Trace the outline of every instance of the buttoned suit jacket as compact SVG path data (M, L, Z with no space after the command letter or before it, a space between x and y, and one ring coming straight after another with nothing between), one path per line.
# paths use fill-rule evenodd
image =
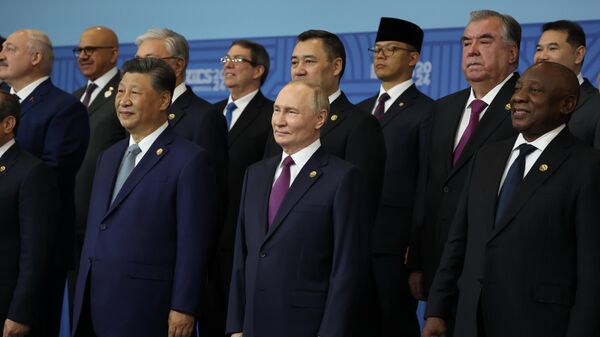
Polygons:
M54 173L39 159L21 149L18 144L13 144L0 159L0 212L1 216L0 231L0 321L4 322L6 318L32 326L32 334L36 332L35 325L40 313L38 309L40 303L49 263L49 254L56 229L59 204L59 193ZM1 332L4 326L0 326Z
M433 114L432 110L433 100L420 92L413 83L392 104L385 113L384 118L379 120L385 141L386 154L385 171L380 202L372 234L372 253L383 254L403 255L409 242L412 225L412 217L419 171L419 167L423 164L428 153L431 123ZM376 104L378 94L357 105L366 112L371 113Z
M227 332L243 332L246 337L269 337L282 336L301 337L326 336L339 337L349 335L348 326L356 309L356 300L365 282L368 269L368 216L365 191L366 187L360 171L353 166L319 149L307 162L293 182L270 227L267 232L267 211L274 174L281 157L277 156L254 164L246 172L238 221L227 323Z
M110 147L99 157L94 181L84 244L82 251L74 301L73 330L76 334L86 288L88 284L92 324L98 336L167 336L168 316L170 309L195 315L202 300L200 291L204 287L209 255L215 240L215 181L208 155L204 149L176 135L171 129L167 128L151 146L131 173L111 204L111 198L120 163L129 143L127 138Z
M588 79L584 79L584 81L580 86L579 100L577 105L571 116L568 126L569 130L577 137L584 142L595 148L600 148L600 95L595 87L590 83Z
M96 88L100 92L87 108L90 128L90 137L87 150L81 166L76 176L75 185L76 234L79 240L82 241L84 236L92 185L97 159L101 152L106 150L109 146L126 137L126 131L121 125L117 116L115 108L115 98L120 80L120 74L118 73L102 88ZM86 86L84 86L73 93L76 97L80 98L85 94Z
M475 157L472 170L445 248L443 257L429 297L427 315L445 317L458 296L455 336L477 337L477 310L481 312L488 337L513 336L578 336L597 335L600 328L598 317L600 310L598 280L600 276L600 229L598 225L600 196L600 153L577 140L568 130L563 130L546 148L527 174L516 191L507 209L494 226L498 190L515 138L484 147Z
M510 116L510 101L518 76L516 72L502 87L484 114L455 165L452 164L455 138L463 112L470 94L470 87L435 101L429 154L424 171L420 176L414 219L413 232L410 244L410 250L407 263L409 267L423 272L424 289L426 294L430 286L439 263L452 219L454 218L461 192L467 177L469 163L478 149L485 144L505 139L515 135Z
M88 116L85 106L72 95L61 90L53 85L50 78L40 84L30 95L21 101L21 114L17 128L16 139L21 147L41 159L49 166L55 170L56 177L60 191L61 211L61 220L57 229L54 254L54 267L64 270L73 265L74 211L74 192L75 176L85 156L89 138L89 125Z

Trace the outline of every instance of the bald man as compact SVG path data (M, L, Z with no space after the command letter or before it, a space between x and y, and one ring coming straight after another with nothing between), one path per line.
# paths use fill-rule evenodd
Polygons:
M119 52L117 35L110 29L106 27L97 26L86 29L81 35L78 47L74 48L74 54L77 59L80 71L88 80L85 85L73 93L87 108L90 130L90 141L81 167L76 176L75 189L76 229L76 251L79 252L82 246L89 205L92 182L95 171L96 160L99 154L111 145L124 138L126 133L120 124L115 111L115 96L120 78L120 74L117 68L117 60Z

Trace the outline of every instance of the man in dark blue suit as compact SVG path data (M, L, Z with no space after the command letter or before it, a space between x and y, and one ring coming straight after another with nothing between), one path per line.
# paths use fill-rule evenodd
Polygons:
M20 109L18 99L8 93L0 92L0 212L2 220L0 222L0 279L2 283L0 287L0 336L40 336L45 332L39 330L38 319L40 313L40 305L47 276L49 259L48 254L54 234L58 212L59 194L55 178L51 170L41 160L21 149L14 139L14 131L18 121Z
M366 180L358 168L347 162L326 153L322 148L319 138L320 130L326 120L329 105L326 93L320 87L301 81L286 84L276 99L272 121L275 141L282 147L284 153L249 166L244 181L237 230L227 324L227 331L235 336L254 337L312 337L316 336L339 337L348 336L351 321L354 317L358 295L365 283L368 267L368 230L369 224Z
M74 304L73 332L77 336L161 336L186 337L191 335L201 298L210 250L215 240L215 179L207 152L197 145L178 136L168 126L166 112L170 104L176 76L164 61L154 58L143 58L129 61L123 67L124 74L117 91L116 108L121 124L132 136L110 147L99 157L93 186L84 246L82 251Z
M10 88L6 82L4 82L0 77L0 91L10 92ZM4 37L0 35L0 53L2 50L2 46L5 40L5 38Z
M62 301L67 270L73 265L74 211L74 186L75 176L84 158L89 138L89 127L86 109L75 97L55 87L49 78L53 63L53 52L50 40L44 33L31 29L15 31L8 37L0 54L0 78L4 79L11 87L11 92L17 95L21 103L21 116L17 130L16 139L21 147L41 159L55 171L60 191L61 209L60 207L61 220L58 225L54 247L51 258L53 259L49 280L46 285L43 318L40 324L50 337L58 334Z

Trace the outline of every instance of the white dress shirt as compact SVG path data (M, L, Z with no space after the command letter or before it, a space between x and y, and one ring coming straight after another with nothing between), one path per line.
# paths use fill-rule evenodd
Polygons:
M312 156L318 149L321 145L320 139L318 139L306 147L295 153L291 155L294 162L290 167L290 187L303 167ZM284 159L289 155L282 151L281 159L277 168L274 176L273 185L281 173L283 169L283 163Z
M137 145L140 147L141 152L136 156L135 163L136 167L143 157L163 131L168 127L168 122L165 122L164 124L147 136L142 139ZM129 145L130 146L134 144L133 136L130 136Z
M398 98L400 96L414 83L412 78L408 80L398 84L386 91L382 86L380 86L379 95L378 95L372 110L372 114L376 113L375 112L375 108L377 107L379 98L383 93L387 93L390 97L384 104L384 112L386 112Z
M102 91L108 83L118 72L117 66L113 68L98 78L94 81L87 80L86 89L92 83L96 83L97 87L92 93L90 97L89 103L88 107ZM112 91L111 95L116 93L118 88L113 88L111 91L109 87L103 92ZM80 100L82 103L85 96L85 88L80 98Z
M0 146L0 158L9 150L11 146L15 144L15 140L14 138L3 144L5 145Z
M232 110L232 116L229 128L230 130L236 122L240 117L242 113L250 102L256 95L258 93L258 89L234 101L231 95L229 96L228 101L222 113L226 117L226 107L232 102L236 105L236 109Z
M27 98L38 86L46 80L49 79L49 76L44 76L32 82L23 88L18 92L17 92L11 87L10 93L18 96L19 98L19 102L23 102L23 100Z

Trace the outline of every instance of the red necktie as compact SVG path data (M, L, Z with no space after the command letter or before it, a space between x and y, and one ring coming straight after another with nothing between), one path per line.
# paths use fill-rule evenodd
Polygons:
M487 103L481 100L477 99L471 102L471 112L469 121L467 127L462 135L458 144L454 151L453 158L453 166L457 162L466 144L473 133L479 121L479 116L482 111L487 107Z

